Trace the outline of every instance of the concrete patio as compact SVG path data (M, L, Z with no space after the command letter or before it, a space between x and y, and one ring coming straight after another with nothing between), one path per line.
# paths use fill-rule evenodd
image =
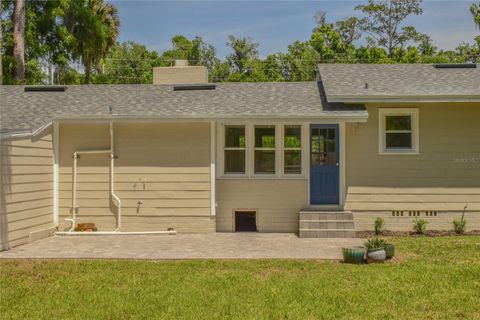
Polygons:
M341 247L346 246L361 245L364 240L352 238L299 238L293 234L241 233L215 233L211 234L148 235L66 236L57 236L41 240L0 252L0 259L152 259L156 260L173 259L330 259L342 259Z

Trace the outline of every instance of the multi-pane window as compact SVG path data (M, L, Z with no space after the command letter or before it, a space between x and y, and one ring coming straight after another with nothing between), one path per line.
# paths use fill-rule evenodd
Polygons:
M225 129L224 162L224 173L231 174L245 174L246 166L246 151L245 126L226 126Z
M275 174L275 125L256 125L254 128L254 174Z
M380 109L380 153L414 153L418 152L418 126L418 109L395 109Z
M301 149L302 145L301 136L301 125L285 125L284 130L284 174L301 174Z

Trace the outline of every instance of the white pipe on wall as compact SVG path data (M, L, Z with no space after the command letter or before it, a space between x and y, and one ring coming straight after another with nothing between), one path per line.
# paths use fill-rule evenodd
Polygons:
M113 122L110 122L110 192L112 199L113 199L118 203L116 204L118 209L117 214L117 227L115 231L119 231L121 227L121 213L122 205L120 200L118 196L115 194L114 189L114 162L115 158L114 147L114 137Z
M176 235L178 231L172 230L168 230L170 231L133 231L129 232L121 231L105 231L85 232L73 231L61 232L57 232L54 234L61 236L71 236L69 235L76 236L93 236L98 235L96 236L107 235L156 235L154 234L163 235Z

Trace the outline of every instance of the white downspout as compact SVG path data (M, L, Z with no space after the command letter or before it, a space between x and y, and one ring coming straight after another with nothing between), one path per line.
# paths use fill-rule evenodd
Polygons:
M115 194L114 189L114 162L115 158L114 147L114 139L113 122L110 122L110 176L110 192L112 199L113 199L118 203L116 204L118 209L117 214L117 227L114 231L120 231L121 225L121 213L122 205L120 200L118 196Z
M76 213L77 209L76 202L76 194L77 184L76 180L77 176L77 167L78 151L73 152L73 167L72 188L72 217L69 219L65 219L66 221L70 221L71 223L71 227L68 232L72 232L75 228L76 222Z
M216 161L216 122L212 120L210 124L211 130L211 136L210 149L211 153L210 157L210 189L211 195L210 197L211 217L215 219L216 213L216 185L215 187L216 179L216 165L215 167Z

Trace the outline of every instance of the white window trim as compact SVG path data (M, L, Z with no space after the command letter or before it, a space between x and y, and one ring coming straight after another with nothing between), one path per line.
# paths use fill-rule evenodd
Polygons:
M419 155L419 108L379 108L379 132L378 136L379 140L378 144L379 146L379 155ZM406 115L411 116L412 120L411 125L412 123L412 149L386 149L386 116L404 116Z
M309 153L309 123L299 122L283 122L251 121L249 122L227 122L218 124L217 137L217 149L222 151L217 153L217 177L223 179L308 179L309 171L309 163L308 159ZM225 146L225 126L245 126L246 154L246 174L224 173L225 158L224 155ZM254 155L255 149L254 142L256 125L275 125L275 174L263 173L254 173ZM301 174L285 174L283 166L284 164L284 142L283 137L285 125L297 125L301 126L301 137L302 145L301 150L302 154L301 167Z
M248 148L249 144L248 137L248 131L247 133L248 128L246 124L240 123L242 124L230 124L222 125L221 130L219 130L219 143L217 146L217 148L222 151L220 152L222 161L221 160L219 168L222 176L242 177L246 177L248 174ZM225 173L225 151L229 150L234 150L245 151L245 173ZM225 130L226 126L245 126L245 141L246 145L245 148L237 147L225 147Z

